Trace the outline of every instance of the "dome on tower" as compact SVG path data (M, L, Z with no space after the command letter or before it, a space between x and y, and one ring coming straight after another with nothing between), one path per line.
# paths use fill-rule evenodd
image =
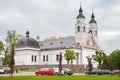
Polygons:
M40 48L39 45L39 43L34 39L29 37L29 33L31 32L27 31L26 33L26 37L23 37L19 39L15 47L18 48L23 48L27 47L34 48Z
M83 16L83 11L80 5L79 13L77 17L77 19L80 18L84 18L85 20L84 14Z
M90 19L89 24L92 23L98 23L95 21L95 17L93 12L92 11L91 20Z

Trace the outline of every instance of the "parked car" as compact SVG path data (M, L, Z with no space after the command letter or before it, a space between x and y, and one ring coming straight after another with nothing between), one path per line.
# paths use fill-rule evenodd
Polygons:
M0 74L4 74L4 68L2 67L0 67Z
M104 70L101 70L100 74L102 75L106 74L110 74L110 71L106 69L102 69Z
M72 75L74 73L68 68L63 68L64 75Z
M3 67L4 69L4 73L6 74L10 73L10 67Z
M85 74L97 74L101 71L97 69L93 69L91 72L87 71L86 70Z
M59 69L60 68L56 67L51 68L54 70L55 75L58 75L59 73ZM63 69L61 72L62 76L64 73Z
M111 75L120 75L120 70L113 70L112 72L111 70Z
M86 70L85 74L90 74L101 75L106 74L110 74L110 71L106 69L101 70L99 69L93 69L91 72L87 71Z
M34 73L37 75L54 75L54 71L50 68L42 68L38 70Z

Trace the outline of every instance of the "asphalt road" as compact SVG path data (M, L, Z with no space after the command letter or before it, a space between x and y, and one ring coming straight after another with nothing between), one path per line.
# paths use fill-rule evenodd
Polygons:
M35 76L35 73L33 72L17 72L19 73L15 73L12 75L17 76ZM9 76L11 74L0 74L0 76Z
M17 73L12 74L15 76L35 76L35 72L19 72ZM86 75L83 73L75 73L72 75ZM0 74L0 76L9 76L11 74Z

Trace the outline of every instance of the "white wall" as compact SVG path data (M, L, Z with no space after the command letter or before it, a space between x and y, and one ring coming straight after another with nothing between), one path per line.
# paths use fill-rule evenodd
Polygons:
M65 52L66 49L62 49L60 50L51 50L41 51L41 52L38 50L19 50L15 51L15 65L40 65L38 64L43 65L53 65L57 64L56 65L60 63L56 60L56 55L59 55L61 51L62 55L62 64L67 64L67 62L64 56ZM91 55L95 54L95 50L83 48L82 50L80 48L76 49L74 48L70 50L74 50L77 54L78 52L78 58L79 56L78 60L79 58L78 64L80 64L87 65L88 63L86 56L90 56L88 55L93 56ZM36 62L32 62L32 58L31 58L33 54L33 56L37 55L36 56L37 61ZM45 56L48 55L48 61L44 60L46 61L43 61L43 56L47 57ZM95 61L93 60L92 59L93 66L96 67L97 65ZM73 59L73 64L77 64L77 59L75 59L74 61ZM82 55L81 52L82 51Z
M35 50L17 50L19 51L15 51L15 58L14 56L15 61L15 65L38 65L39 63L39 51ZM36 59L37 61L36 62L32 62L32 55L35 56L36 54Z

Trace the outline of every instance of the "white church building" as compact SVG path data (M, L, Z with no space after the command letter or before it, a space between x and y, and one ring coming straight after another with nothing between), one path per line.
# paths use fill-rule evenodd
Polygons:
M87 66L88 63L87 60L86 56L91 56L99 49L98 40L98 33L97 22L95 21L95 17L93 11L91 15L91 20L89 21L89 25L85 25L88 23L85 23L85 16L83 15L83 11L81 6L80 5L79 13L77 17L76 17L75 32L75 36L73 37L68 37L49 40L39 41L41 40L36 40L30 37L30 33L28 30L25 37L21 37L18 41L15 48L15 65L58 65L59 62L58 61L59 54L62 53L62 64L67 64L67 61L66 61L64 56L65 52L66 49L73 50L76 54L76 58L77 59L73 60L73 65L83 65ZM97 62L93 60L92 61L93 67L97 67ZM80 43L81 47L77 45Z

